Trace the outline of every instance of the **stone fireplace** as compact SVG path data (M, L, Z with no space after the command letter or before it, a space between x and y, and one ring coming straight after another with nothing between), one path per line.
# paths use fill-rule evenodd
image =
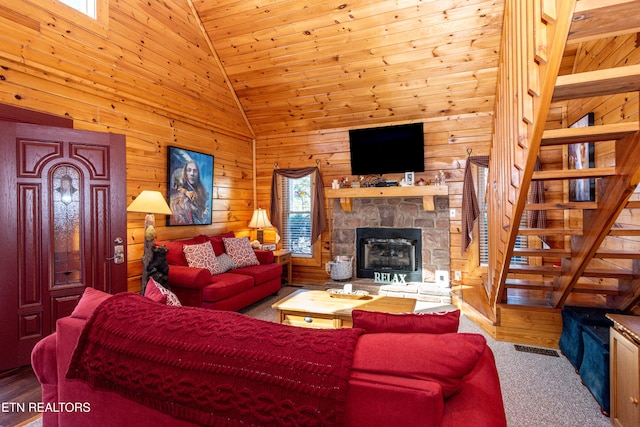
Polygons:
M422 243L422 234L421 229L415 228L362 227L356 229L356 278L373 278L378 282L382 281L409 282L422 282L422 257L421 253Z
M354 198L350 212L346 212L342 209L338 199L331 200L332 234L332 256L351 256L358 261L358 229L416 229L419 237L399 238L412 241L419 240L420 246L413 255L416 273L409 282L435 282L435 270L450 270L449 198L445 196L435 196L434 201L435 210L424 210L423 197L400 197ZM402 247L408 242L399 240L389 243L405 253L400 263L412 262L410 249ZM374 246L379 242L373 241L374 250L378 251L377 262L385 261L384 251ZM354 268L354 278L363 277L360 275L372 274ZM397 233L390 232L395 240Z

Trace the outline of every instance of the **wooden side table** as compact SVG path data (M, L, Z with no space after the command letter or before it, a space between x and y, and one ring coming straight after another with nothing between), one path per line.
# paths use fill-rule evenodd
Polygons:
M279 264L283 266L283 274L286 267L286 277L283 275L288 285L292 285L292 266L291 251L282 249L273 251L274 257L274 261Z

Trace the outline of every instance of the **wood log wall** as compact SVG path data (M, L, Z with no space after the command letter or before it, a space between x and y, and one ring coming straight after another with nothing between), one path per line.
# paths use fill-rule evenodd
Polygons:
M168 146L176 146L215 155L213 225L204 227L158 227L159 239L175 239L201 233L211 234L231 230L245 233L254 205L253 133L228 86L227 79L202 34L187 1L178 0L150 1L123 0L107 2L108 24L92 24L79 16L56 12L55 1L0 0L0 103L71 118L75 128L125 134L127 141L127 200L131 200L143 189L166 191L166 155ZM478 279L486 270L477 266L477 256L472 249L465 257L460 254L460 214L463 172L468 148L475 155L488 155L493 131L493 114L472 112L455 116L436 116L424 118L426 172L416 176L432 180L439 170L445 170L450 194L450 207L457 210L451 222L451 271L462 270L465 280ZM329 187L333 179L350 176L348 130L343 124L320 131L294 133L275 129L279 122L272 120L267 133L256 136L255 188L258 206L268 207L271 175L276 161L280 167L314 166L319 159L325 187ZM638 120L638 98L617 96L581 104L558 104L549 114L549 126L564 126L587 111L596 111L596 119L607 123L626 120ZM615 38L614 43L590 42L576 52L576 67L591 69L603 62L638 61L638 54L631 38ZM140 289L143 214L128 214L129 290ZM328 278L323 266L330 256L329 234L322 235L322 259L320 265L294 267L294 281L322 284ZM563 153L554 147L543 152L543 164L562 162ZM547 197L563 198L563 188L548 186ZM599 151L599 162L611 161L604 148ZM614 245L637 245L621 238ZM399 124L391 117L378 125ZM633 210L624 221L634 221ZM550 218L560 224L567 218Z
M479 278L483 270L477 264L478 260L471 250L469 256L461 256L461 224L462 184L468 149L472 150L472 155L488 155L491 137L493 115L473 114L454 118L440 118L424 120L425 140L425 173L416 173L415 180L422 178L433 181L439 170L444 170L449 188L450 208L456 209L456 215L451 220L451 271L462 271L465 278ZM322 174L324 186L330 188L332 180L348 177L350 182L357 177L351 175L350 164L348 128L305 133L287 133L265 137L258 136L256 157L257 179L257 197L259 206L268 206L273 168L275 163L282 168L315 166L318 160ZM330 236L327 230L322 237L322 257L321 264L316 266L298 265L294 268L293 282L324 283L328 278L324 265L331 258ZM384 175L389 179L402 179L400 175ZM386 124L397 124L392 121Z
M108 2L109 30L76 14L69 14L65 6L46 1L36 2L12 0L10 6L0 5L0 103L71 118L76 129L126 134L127 194L121 196L130 201L144 189L166 191L167 146L176 146L214 155L213 225L209 226L163 227L164 215L157 218L158 239L174 239L202 233L210 234L232 230L244 232L253 210L253 138L217 65L193 18L187 2L166 0L160 10L158 4L125 0ZM132 292L141 289L140 280L144 214L128 214L128 287Z

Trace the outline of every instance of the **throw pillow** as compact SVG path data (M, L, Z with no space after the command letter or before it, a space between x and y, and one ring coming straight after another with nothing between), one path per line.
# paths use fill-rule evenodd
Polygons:
M73 311L70 317L81 319L89 319L96 307L105 300L111 297L112 295L90 287L87 287Z
M259 262L251 246L249 239L245 237L246 238L223 238L223 242L225 247L226 252L231 258L237 268L255 265L259 265Z
M481 334L467 333L435 334L403 334L381 333L362 335L359 340L357 350L354 355L353 370L357 371L391 375L437 382L441 385L444 398L450 397L460 390L463 378L473 370L487 347L485 338Z
M145 292L144 296L156 302L170 306L180 306L182 305L177 297L174 293L157 282L152 278L150 278L145 288Z
M235 269L236 267L233 261L229 255L225 253L222 253L222 254L216 257L219 266L222 273Z
M189 267L206 268L209 270L212 275L222 273L217 262L212 246L209 242L200 243L200 244L190 245L184 245L183 250Z
M459 310L437 313L407 313L403 314L391 313L373 312L361 310L352 310L353 328L362 328L368 333L382 333L386 332L401 333L426 333L431 334L454 333L458 331L460 314Z
M223 238L234 238L236 234L232 231L217 235L207 237L211 243L215 252L216 256L218 256L224 253L225 249L223 241Z

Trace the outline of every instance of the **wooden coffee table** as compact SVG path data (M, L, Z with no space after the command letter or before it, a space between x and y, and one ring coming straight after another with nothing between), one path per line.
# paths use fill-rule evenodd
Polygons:
M272 308L276 309L276 321L279 323L312 328L333 328L352 327L351 311L355 309L380 312L397 313L413 312L416 303L416 299L371 295L358 299L331 297L327 291L303 290L297 290L288 296L273 304Z

